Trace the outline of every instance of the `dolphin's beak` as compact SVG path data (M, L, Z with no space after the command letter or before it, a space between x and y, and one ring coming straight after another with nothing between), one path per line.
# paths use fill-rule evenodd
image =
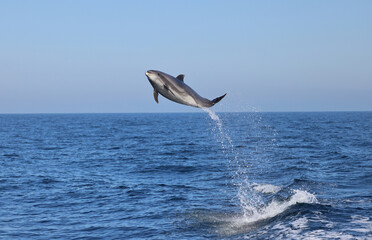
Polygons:
M152 80L151 80L149 71L148 71L144 74L146 75L149 82L153 85Z

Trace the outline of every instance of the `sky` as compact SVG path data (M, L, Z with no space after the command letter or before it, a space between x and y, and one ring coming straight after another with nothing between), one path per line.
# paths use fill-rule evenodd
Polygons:
M114 113L137 112L196 112L201 110L172 102L160 96L158 105L153 98L153 90L144 73L150 69L160 70L175 76L185 73L185 82L202 96L211 99L226 93L226 97L213 108L218 111L372 111L372 1L313 0L309 1L145 1L97 1L91 0L41 1L37 0L27 1L1 0L0 5L0 113Z

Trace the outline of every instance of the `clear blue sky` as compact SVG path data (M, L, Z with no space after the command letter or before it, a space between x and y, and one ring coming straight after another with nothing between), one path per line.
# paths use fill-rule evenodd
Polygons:
M317 111L372 110L372 1L326 1L322 0L300 1L93 1L10 1L2 0L0 6L0 113L121 112L169 112L200 111L191 107L179 105L161 97L157 105L153 99L152 88L144 74L147 69L157 69L175 75L182 73L186 75L185 82L204 97L214 98L228 92L228 96L214 109L224 111L238 111L256 109L263 111Z

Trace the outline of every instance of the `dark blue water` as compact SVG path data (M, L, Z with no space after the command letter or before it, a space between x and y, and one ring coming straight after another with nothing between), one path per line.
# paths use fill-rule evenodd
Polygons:
M372 239L372 112L322 113L221 113L212 120L206 112L182 114L66 114L0 115L0 239L245 239Z

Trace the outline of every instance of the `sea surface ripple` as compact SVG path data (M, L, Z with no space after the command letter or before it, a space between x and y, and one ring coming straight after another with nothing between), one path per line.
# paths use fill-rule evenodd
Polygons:
M372 112L275 113L201 113L145 114L0 114L0 239L350 239L372 239Z

